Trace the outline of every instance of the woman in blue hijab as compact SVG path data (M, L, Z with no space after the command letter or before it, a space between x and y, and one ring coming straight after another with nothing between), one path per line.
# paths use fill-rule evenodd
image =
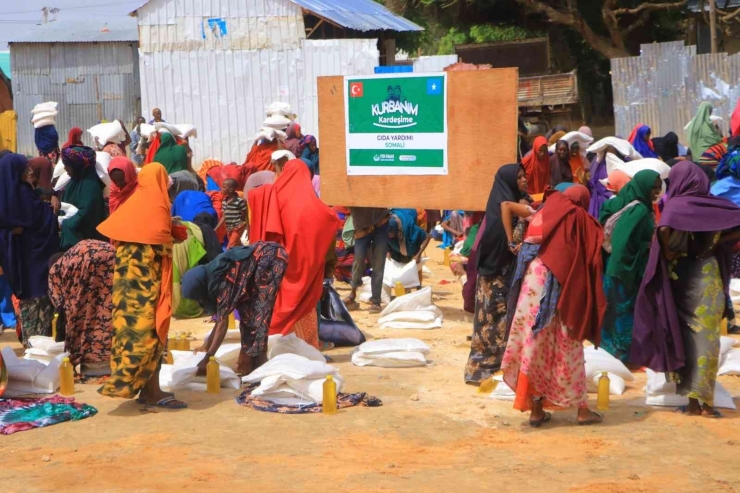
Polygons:
M50 204L41 201L35 194L27 179L29 167L26 158L22 155L10 153L0 159L0 240L0 264L12 292L20 302L20 320L22 331L22 343L27 346L29 336L37 335L50 336L53 307L48 296L48 282L49 260L59 249L59 232L57 219Z
M310 169L313 168L313 175L320 175L319 158L319 151L315 137L311 135L306 135L302 141L305 146L304 150L300 158L306 162Z
M196 216L202 213L206 213L210 214L217 220L218 216L210 198L205 192L186 190L177 195L172 206L172 216L180 217L182 221L193 222Z
M391 215L389 221L389 230L388 249L393 260L406 264L415 259L420 260L420 256L429 242L429 238L425 231L417 225L417 213L415 209L391 209Z
M654 151L654 145L651 140L651 128L648 126L640 123L633 131L630 136L629 140L637 152L644 158L659 158L658 154Z

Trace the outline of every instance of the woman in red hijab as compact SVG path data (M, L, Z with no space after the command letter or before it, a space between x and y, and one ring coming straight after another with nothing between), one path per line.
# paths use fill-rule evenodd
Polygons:
M530 194L539 194L544 192L546 187L550 184L550 162L547 143L547 139L543 136L539 136L534 141L532 150L523 158L522 162L527 178L528 186L528 190Z
M532 218L523 244L510 247L518 249L517 264L510 293L514 306L509 309L509 337L502 364L504 381L516 392L514 408L522 411L531 410L529 424L536 429L551 419L551 414L544 411L545 406L559 408L576 407L579 426L601 423L603 416L590 410L588 406L583 341L588 340L599 346L601 325L606 308L606 301L602 284L603 263L602 258L603 228L587 211L590 201L588 189L581 185L564 185L564 192L555 192L548 196L544 205ZM523 217L531 215L525 207L510 202L502 204ZM505 231L511 243L511 226Z
M84 146L84 145L81 139L83 134L83 130L79 127L73 127L68 134L68 139L66 143L62 147L62 149L69 147L80 146Z
M322 295L325 259L330 248L339 222L335 213L317 197L313 189L309 169L300 159L289 160L282 169L277 164L275 182L251 190L248 195L249 207L251 211L250 242L263 241L277 242L286 248L289 258L287 269L277 297L270 328L270 334L287 334L295 332L298 337L318 348L318 328L317 305Z
M126 157L119 156L111 160L108 166L108 172L111 179L109 203L109 208L111 214L127 200L134 192L137 186L137 176L136 169L132 162Z

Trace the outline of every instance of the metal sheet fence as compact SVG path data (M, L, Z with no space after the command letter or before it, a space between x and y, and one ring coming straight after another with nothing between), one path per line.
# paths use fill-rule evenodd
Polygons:
M682 143L686 144L683 128L689 123L700 103L707 100L714 106L714 114L723 118L721 125L724 135L728 134L730 118L740 95L740 55L713 54L697 55L695 46L684 46L683 42L671 42L645 45L641 45L641 55L637 57L611 59L611 66L616 134L626 138L637 123L644 123L652 128L653 136L662 136L671 131L677 134Z

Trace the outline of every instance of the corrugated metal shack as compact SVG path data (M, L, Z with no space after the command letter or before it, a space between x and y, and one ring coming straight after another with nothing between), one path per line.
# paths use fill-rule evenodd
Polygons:
M166 121L176 123L191 123L198 127L198 138L191 141L196 168L206 157L227 161L243 162L255 134L262 125L266 107L275 100L290 102L306 134L317 134L318 121L316 78L320 76L372 74L379 61L378 39L384 40L385 32L421 30L418 26L394 14L371 0L149 0L135 12L139 27L142 105L147 116L154 107L160 108Z
M696 46L684 46L683 41L641 45L641 57L611 59L611 66L616 134L626 137L639 122L651 126L653 136L662 136L671 131L677 134L682 143L686 144L684 127L693 117L700 103L704 101L712 102L714 114L723 118L721 125L723 132L727 136L731 114L740 96L740 54L729 56L725 53L696 55Z
M47 101L59 102L59 114L56 120L61 144L65 141L68 130L75 125L87 129L103 120L122 119L128 127L140 111L140 89L138 69L138 34L135 20L125 16L113 19L107 24L96 21L58 21L40 25L10 41L14 104L18 117L18 153L35 155L34 128L30 123L31 111L36 104ZM93 144L86 135L82 139L89 144Z

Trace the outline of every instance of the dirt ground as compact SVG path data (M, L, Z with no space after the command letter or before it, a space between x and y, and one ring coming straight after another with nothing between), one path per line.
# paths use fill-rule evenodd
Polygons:
M593 427L577 427L574 410L555 413L553 421L537 431L527 426L527 416L512 409L512 404L487 398L463 383L463 369L469 351L470 316L463 313L459 284L439 282L455 280L441 264L441 250L433 249L430 265L435 274L424 282L433 287L435 301L444 311L444 328L430 331L379 330L376 317L357 311L358 326L370 337L417 337L431 345L433 363L427 368L405 369L359 368L349 362L351 348L328 352L346 379L346 392L366 392L383 400L383 408L348 408L333 416L270 414L245 408L235 404L236 391L224 391L219 395L181 391L177 395L191 406L188 410L142 413L136 402L100 397L94 385L78 385L76 399L97 407L99 414L89 419L0 437L0 492L70 491L80 492L231 491L316 491L336 489L346 492L406 491L432 492L527 491L615 493L692 492L740 492L740 469L736 463L740 448L740 413L727 411L723 420L681 416L668 409L644 407L644 373L640 373L624 395L613 398L604 423ZM211 326L196 320L174 322L174 330L191 330L204 335ZM720 380L733 395L740 395L740 378L720 376ZM6 332L0 343L18 346L14 335Z

